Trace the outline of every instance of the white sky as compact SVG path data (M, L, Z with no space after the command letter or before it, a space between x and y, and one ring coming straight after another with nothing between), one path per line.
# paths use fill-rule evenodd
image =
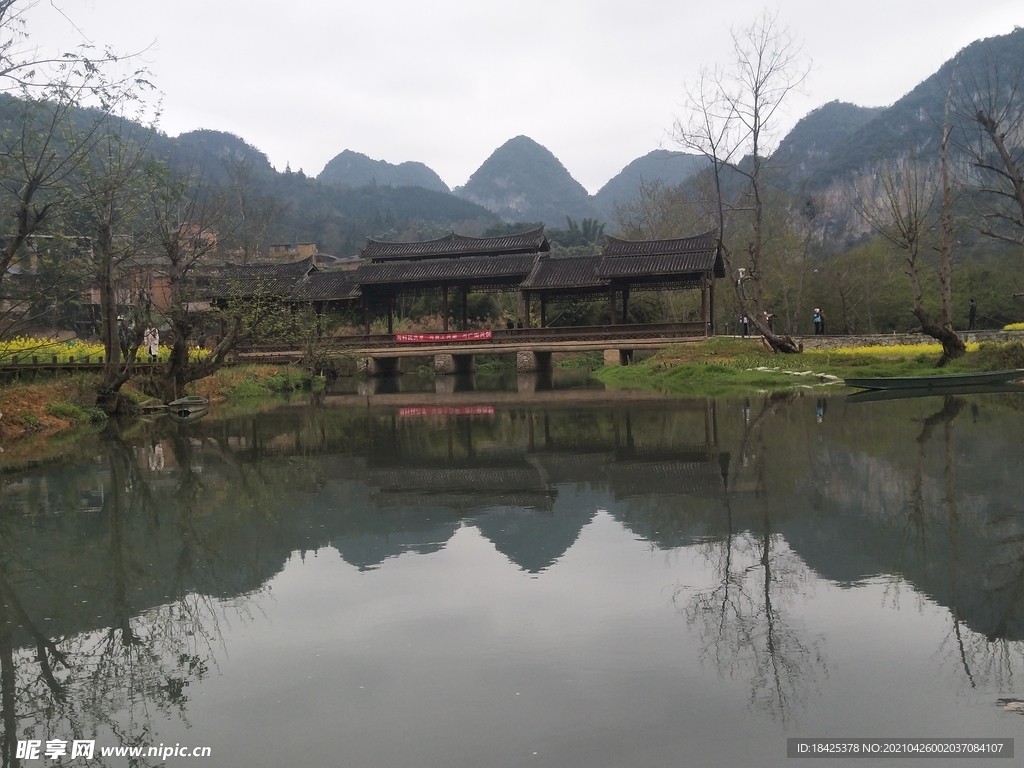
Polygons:
M45 48L66 49L85 38L123 53L140 51L162 96L161 130L173 135L201 127L234 133L267 154L273 164L314 175L345 148L393 163L414 160L428 164L451 186L462 185L496 147L522 133L547 147L591 193L635 158L659 147L673 148L668 134L684 99L684 85L703 65L728 60L731 26L750 24L766 7L755 1L635 0L340 0L40 0L27 16L30 41ZM783 132L811 109L836 99L866 106L890 105L972 40L1009 32L1024 21L1022 0L857 0L840 4L818 0L784 0L770 7L797 38L814 64L804 92L792 97Z

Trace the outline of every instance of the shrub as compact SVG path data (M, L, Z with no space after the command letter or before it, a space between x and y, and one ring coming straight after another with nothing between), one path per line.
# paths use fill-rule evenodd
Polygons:
M985 342L980 344L975 354L978 368L982 370L999 370L1019 368L1024 368L1024 344L1016 342L1002 344L991 342Z
M48 404L45 411L50 415L77 423L97 422L104 421L107 417L103 410L94 406L79 406L73 403L65 401L59 401Z

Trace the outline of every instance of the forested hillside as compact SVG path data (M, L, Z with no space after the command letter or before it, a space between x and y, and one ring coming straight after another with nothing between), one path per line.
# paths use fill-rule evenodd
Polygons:
M581 218L596 216L596 210L585 188L576 181L558 159L548 150L528 137L518 136L508 141L492 153L464 185L453 190L455 195L483 206L508 221L534 220L549 223L562 222L566 216Z
M435 172L423 163L417 162L405 162L395 165L382 160L374 160L363 154L349 150L345 150L330 161L316 178L322 183L350 187L357 187L373 185L382 186L416 186L436 191L448 192L449 188Z
M659 183L667 187L679 187L708 164L706 158L690 153L660 149L651 152L631 162L601 188L594 196L594 203L601 218L608 223L615 223L615 206L628 203L636 197L642 183L647 184Z

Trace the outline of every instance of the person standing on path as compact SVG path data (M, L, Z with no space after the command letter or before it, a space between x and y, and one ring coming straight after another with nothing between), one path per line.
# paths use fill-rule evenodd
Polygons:
M975 330L977 306L975 299L971 298L969 302L969 323L968 330Z
M159 332L155 326L150 325L145 332L144 337L144 343L150 356L150 362L155 363L159 352Z
M740 321L741 335L744 338L749 336L749 321L748 317L745 313L741 315Z
M824 325L824 316L820 309L821 308L814 308L812 317L814 326L814 331L815 335L823 335Z

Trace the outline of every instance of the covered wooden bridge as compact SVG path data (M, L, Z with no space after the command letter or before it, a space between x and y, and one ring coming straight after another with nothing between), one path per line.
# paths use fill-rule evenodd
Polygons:
M632 241L608 237L600 254L578 257L554 257L543 227L528 232L499 237L477 238L455 234L429 241L404 243L369 240L359 252L362 262L354 271L322 272L279 265L280 274L257 276L264 282L273 281L273 293L289 304L312 304L319 313L345 307L362 316L363 334L337 339L351 353L371 359L380 372L396 368L398 357L434 354L436 370L471 370L473 354L516 352L520 370L548 367L552 351L617 348L621 361L631 358L633 348L654 347L687 337L714 335L714 280L725 276L720 243L715 233L665 240ZM701 308L697 323L628 323L629 298L639 291L700 290ZM394 334L395 300L404 296L418 298L433 295L441 297L442 334ZM470 329L468 299L471 293L518 293L516 328ZM549 326L548 308L554 301L579 300L608 301L609 323L597 326ZM386 319L387 334L370 334L373 318ZM241 275L234 275L234 286L242 285Z
M632 241L609 237L600 255L577 257L552 257L549 244L542 227L524 234L490 238L474 238L453 234L430 242L396 243L371 240L359 251L364 263L351 274L351 283L359 289L365 332L368 336L373 315L386 316L388 333L393 333L394 300L402 295L421 296L432 293L441 294L444 331L449 332L450 302L454 295L461 304L461 330L468 328L467 308L469 294L483 292L515 292L520 294L521 318L526 329L533 325L535 303L539 304L539 327L548 327L547 306L553 301L577 298L609 301L610 325L626 322L630 292L657 290L701 290L701 325L706 333L714 333L714 279L725 275L720 246L714 233L668 240Z

